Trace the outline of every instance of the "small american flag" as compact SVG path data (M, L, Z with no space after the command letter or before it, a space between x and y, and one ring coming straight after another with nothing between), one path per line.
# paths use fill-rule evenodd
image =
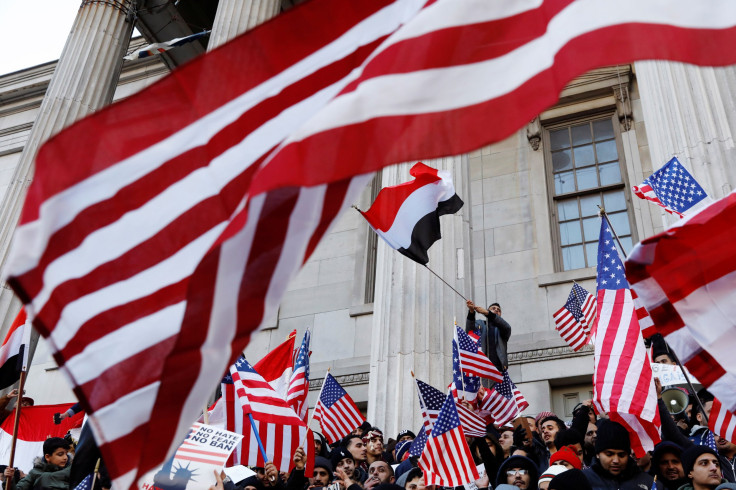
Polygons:
M481 384L480 377L472 375L468 375L463 372L461 366L461 360L457 343L453 338L453 383L452 385L456 398L470 401L474 404Z
M418 463L421 468L425 473L425 485L458 486L474 481L479 478L477 470L465 438L453 396L450 392L445 400Z
M479 349L478 343L474 340L464 331L456 325L455 328L458 347L458 351L460 358L460 365L464 374L482 377L490 379L496 382L501 382L503 378L499 370L493 364Z
M481 410L487 410L495 420L496 425L501 426L517 418L529 405L520 391L509 377L507 370L503 374L503 382L496 384L492 389L487 390L481 405Z
M244 436L242 441L234 450L228 466L236 464L263 467L265 462L258 445L258 436L266 450L268 461L273 462L280 471L288 472L293 465L292 456L302 442L307 456L307 465L305 469L309 475L313 464L313 434L280 394L275 391L268 382L255 371L245 358L240 357L230 369L230 374L223 381L223 397L226 401L226 429ZM257 435L249 419L248 414L252 415L257 431Z
M319 398L314 410L314 418L319 421L323 432L331 444L336 442L361 425L365 420L352 399L331 374L327 372Z
M75 490L91 490L92 480L93 482L94 473L91 473L84 478L75 488Z
M434 422L438 416L445 399L445 395L441 391L422 381L415 379L424 421L424 430L428 436L431 432Z
M704 190L675 156L666 164L649 177L639 186L633 186L633 192L640 198L651 201L662 207L669 213L682 217L684 213L691 209L699 203L704 204L711 202Z
M596 317L596 304L594 296L576 283L575 283L572 288L564 306L553 315L556 328L562 338L575 351L577 351L589 342L591 329Z
M711 431L711 435L714 433L736 445L736 416L731 412L727 410L719 400L715 397L709 417L709 427Z
M456 399L456 408L461 421L461 424L466 435L472 437L484 437L486 433L486 427L487 425L484 420L475 410L471 410Z
M297 414L306 422L308 411L308 407L307 398L309 386L309 348L311 336L310 331L306 330L302 343L296 355L293 372L290 379L287 394L287 400Z

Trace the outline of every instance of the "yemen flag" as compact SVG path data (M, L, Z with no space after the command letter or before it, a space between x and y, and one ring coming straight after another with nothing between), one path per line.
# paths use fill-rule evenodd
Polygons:
M428 250L434 242L441 238L439 216L454 213L462 208L464 202L456 195L450 171L439 171L420 162L411 167L410 174L416 179L396 186L382 188L370 209L364 212L360 211L371 226L390 246L409 258L423 265L428 263Z
M22 308L13 322L0 349L0 389L3 389L13 384L18 380L27 358L27 353L30 336L30 325L27 325L26 311Z
M79 413L69 418L64 419L60 425L55 425L53 421L53 414L67 411L73 404L67 402L66 404L25 407L21 410L14 465L27 473L33 468L34 457L43 456L43 443L49 437L63 437L71 429L80 428L85 414ZM9 460L15 416L14 410L3 422L0 426L0 460L5 465Z

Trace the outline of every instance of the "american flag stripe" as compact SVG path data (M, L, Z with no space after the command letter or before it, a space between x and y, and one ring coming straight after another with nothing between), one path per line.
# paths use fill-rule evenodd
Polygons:
M724 408L723 404L716 398L713 403L709 417L709 427L712 432L732 443L736 443L736 416L730 411Z
M95 433L117 486L127 487L171 454L229 360L233 360L267 313L273 313L288 283L345 203L351 203L360 187L354 176L399 161L462 153L504 138L555 101L565 81L596 66L662 57L700 64L724 65L736 61L704 46L731 45L736 38L734 6L723 0L704 5L678 0L662 5L627 0L611 13L601 1L580 2L537 0L487 7L468 1L434 2L417 15L424 3L414 0L350 2L323 0L305 4L186 66L142 92L91 116L55 137L41 149L8 266L9 282L26 304L38 330L49 339L57 361L91 411ZM194 345L195 358L183 368L174 358ZM453 50L416 49L450 40ZM77 144L89 134L101 135L90 145ZM385 39L403 23L405 31L390 40ZM617 40L634 36L641 42L626 44ZM113 345L103 337L116 334L119 341ZM509 43L507 32L524 33ZM404 145L395 145L395 134L402 134ZM226 281L235 285L235 291L223 291ZM466 127L482 127L483 132L468 132ZM130 409L125 421L115 414ZM95 389L113 383L117 390ZM427 128L447 136L436 139ZM331 165L350 158L352 165ZM350 75L369 56L369 63ZM509 113L503 120L491 115Z
M556 328L565 342L576 352L587 343L588 336L582 324L576 320L572 314L564 307L554 313L553 318L556 324Z
M470 376L478 376L490 379L496 382L502 382L503 376L495 366L479 349L478 343L474 340L463 330L459 326L455 325L455 337L458 350L459 362L462 372Z
M361 425L364 419L359 416L360 412L351 400L345 400L344 399L335 403L330 409L326 409L321 402L318 402L315 413L315 417L320 421L320 425L331 442L335 442L354 430Z
M486 433L486 424L482 418L476 413L470 410L456 400L456 406L465 435L472 437L484 437Z
M666 206L657 196L653 188L648 183L644 183L639 186L632 186L632 190L636 196L642 199L650 201L662 207L667 213L682 217L682 214Z

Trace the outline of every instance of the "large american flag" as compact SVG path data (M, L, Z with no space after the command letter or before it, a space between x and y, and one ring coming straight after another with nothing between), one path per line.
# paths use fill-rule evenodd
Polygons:
M596 304L595 297L576 283L574 283L565 305L552 315L558 332L565 342L575 351L577 351L589 342L590 332L596 316Z
M593 68L641 59L670 59L704 65L735 64L736 53L711 46L731 46L736 39L736 4L731 0L620 1L613 10L605 0L519 0L512 2L480 2L476 0L377 0L366 2L315 0L300 5L186 65L141 92L96 113L54 136L40 150L6 269L9 280L89 414L97 441L117 488L131 487L175 450L218 380L247 344L252 332L275 315L287 286L341 212L358 197L374 171L392 163L464 153L507 137L556 101L566 82Z
M660 440L658 429L660 425L651 367L643 341L635 306L613 235L605 219L601 219L601 224L598 247L597 288L597 321L593 332L595 336L594 369L594 401L599 412L608 413L610 419L620 423L629 431L632 447L638 457L651 450Z
M314 409L314 418L319 421L322 431L331 444L336 442L360 426L366 420L363 416L352 399L332 375L328 372L326 376L316 405Z
M296 353L293 372L289 381L287 396L287 400L294 410L305 422L307 421L308 407L309 375L309 359L310 353L309 349L311 336L310 330L306 330L300 347Z
M718 398L725 408L732 412L736 411L736 357L736 313L733 308L736 303L736 256L733 252L733 245L736 239L736 194L732 193L696 214L679 221L665 232L644 240L635 247L626 263L627 277L650 313L658 332L663 335L667 343L698 381Z
M633 186L633 192L640 198L651 201L664 208L666 212L682 217L686 211L699 209L711 201L704 190L695 179L679 161L677 157L673 157L670 161L643 181L640 186Z
M715 397L708 419L709 430L732 443L736 444L736 415L732 412L726 409L720 401Z
M449 393L445 399L437 419L428 438L418 464L425 474L425 484L454 487L466 484L479 478L477 470L468 446L465 437L452 393Z
M503 377L503 382L495 384L492 389L486 391L483 399L480 405L481 410L488 411L494 419L497 426L501 426L517 418L529 405L520 391L510 378L508 372L504 370Z
M242 356L231 366L229 375L222 380L222 389L226 412L226 429L244 436L242 441L234 450L229 460L229 466L240 464L247 466L264 467L266 462L260 452L257 437L259 436L270 462L274 463L280 471L289 472L293 464L292 458L295 451L302 443L307 456L306 474L310 474L313 466L313 435L304 421L300 419L286 401L252 367ZM258 434L256 435L249 419L249 414L253 418Z
M455 324L455 335L458 346L458 353L460 357L460 365L464 374L486 378L490 379L496 382L501 382L503 378L500 372L482 351L479 351L479 347L478 342L474 340L462 329Z

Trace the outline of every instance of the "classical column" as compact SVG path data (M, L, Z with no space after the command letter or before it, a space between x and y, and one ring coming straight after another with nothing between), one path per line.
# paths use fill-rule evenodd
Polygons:
M41 105L40 110L13 176L11 183L0 205L0 258L4 264L23 203L24 194L32 179L35 157L40 146L50 137L75 121L110 103L116 87L125 52L128 46L133 27L133 12L134 0L83 0ZM17 307L6 300L5 296L13 293L4 287L0 292L0 305L10 305L8 309L3 309L0 315L9 317L4 323L9 323L17 312Z
M467 311L464 302L460 297L422 266L395 251L379 239L378 248L369 383L368 420L393 437L401 429L408 428L415 431L420 427L422 419L411 371L420 379L444 391L451 379L451 343L454 317L463 327ZM470 209L468 198L465 207L455 215L441 217L442 239L435 243L429 253L429 266L468 298L471 287L470 276L469 223ZM462 197L468 196L468 160L466 156L457 156L424 162L437 169L451 170L457 194ZM383 186L395 185L412 179L408 171L413 163L396 165L383 170Z
M218 6L208 45L209 51L251 28L270 19L280 12L281 0L220 0Z
M736 67L716 68L698 67L677 63L658 61L636 62L636 72L653 169L658 169L675 155L691 171L696 179L715 200L729 194L736 184L736 169L733 164L736 154L734 143L734 131L736 127Z

